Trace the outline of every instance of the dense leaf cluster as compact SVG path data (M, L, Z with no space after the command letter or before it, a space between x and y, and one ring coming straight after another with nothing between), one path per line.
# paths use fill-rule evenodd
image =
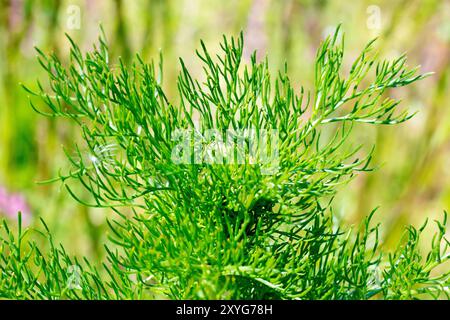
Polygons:
M347 143L353 125L361 121L365 125L396 124L409 119L412 115L398 109L399 100L386 97L390 89L405 86L424 77L407 68L405 55L393 61L379 61L372 52L373 42L368 44L344 76L343 65L343 35L338 31L324 41L318 50L315 66L315 87L313 91L294 90L284 69L275 78L270 74L267 60L258 63L254 54L248 64L243 63L243 37L223 39L220 55L212 55L203 44L197 54L203 64L204 80L193 79L182 60L178 82L179 100L171 103L162 88L162 65L146 64L138 55L132 67L110 63L107 44L102 36L95 51L83 54L72 40L69 66L64 66L57 57L39 52L39 61L48 74L50 91L39 84L37 92L27 89L32 95L42 98L48 110L32 106L46 116L68 118L79 126L84 145L65 152L72 168L55 179L62 181L73 198L87 206L110 208L114 213L109 222L111 244L105 247L109 258L100 269L70 257L62 247L55 246L48 230L38 233L50 240L50 252L41 252L28 235L32 230L12 232L5 223L2 230L0 268L0 296L10 298L46 298L121 299L157 297L207 299L273 298L288 299L400 299L449 297L449 272L437 274L432 271L449 260L449 242L444 238L446 219L438 223L438 232L426 257L419 251L419 241L424 229L408 228L395 253L382 253L377 227L371 224L372 212L357 231L340 225L330 207L336 188L361 171L369 171L370 154L361 156L362 149ZM246 130L276 130L279 136L276 169L268 175L263 164L246 159L245 163L174 163L172 156L178 142L174 137L179 130L202 137L209 128L220 132ZM72 286L74 265L79 272L76 286ZM87 192L79 192L81 185Z

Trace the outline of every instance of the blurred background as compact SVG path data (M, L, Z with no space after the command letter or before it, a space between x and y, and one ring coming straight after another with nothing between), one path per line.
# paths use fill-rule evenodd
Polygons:
M86 208L76 203L59 183L40 185L35 182L57 176L59 168L68 168L61 145L72 143L77 130L67 121L49 119L38 115L31 109L26 92L19 85L20 81L33 89L38 78L45 84L46 77L36 60L34 45L46 52L55 52L63 61L67 60L68 44L63 34L68 33L85 50L90 50L99 33L99 24L103 24L113 56L129 61L137 52L147 60L158 59L160 49L164 56L164 86L170 97L176 98L176 79L179 68L178 57L182 57L195 76L202 73L194 52L202 38L212 51L218 49L222 35L236 35L242 30L245 36L245 56L257 49L259 59L268 55L270 65L274 72L288 62L290 76L298 90L301 85L312 90L315 53L320 41L341 22L346 36L345 62L348 66L370 39L379 37L376 47L384 58L393 58L407 51L410 66L422 65L422 72L435 71L433 76L405 88L395 90L392 95L403 98L402 106L419 112L411 121L396 127L356 126L352 143L376 144L373 165L380 166L375 173L363 174L341 189L334 204L336 213L345 223L356 224L374 208L380 206L376 219L383 222L383 239L388 248L397 243L405 224L421 225L426 218L441 218L444 210L450 208L450 94L449 86L450 66L450 0L372 0L368 1L284 0L158 0L110 1L0 0L0 214L14 220L16 210L23 210L27 224L38 224L40 216L45 219L58 242L62 242L71 253L101 259L106 235L105 217L111 213L103 210Z

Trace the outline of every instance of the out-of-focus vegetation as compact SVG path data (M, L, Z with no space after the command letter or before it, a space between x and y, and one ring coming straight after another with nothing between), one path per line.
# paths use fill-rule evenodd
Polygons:
M258 50L258 59L268 54L270 68L275 71L288 62L290 76L294 83L311 89L314 83L312 67L319 42L341 22L346 32L346 62L350 63L367 41L376 36L381 37L375 46L385 58L392 58L407 50L410 66L422 64L422 72L435 71L434 75L410 88L400 88L395 93L402 97L403 105L419 112L411 121L394 129L388 126L368 127L358 125L355 144L363 141L376 142L373 163L381 165L379 174L361 174L355 182L341 190L335 203L335 213L346 222L357 223L375 207L381 205L375 218L384 220L382 238L388 246L397 242L406 223L417 225L426 217L437 218L450 206L450 121L449 101L450 49L450 2L439 0L342 1L260 0L201 1L197 0L166 1L160 0L112 1L2 0L0 8L0 184L10 192L24 194L30 206L31 224L37 223L38 217L44 217L55 238L73 253L101 258L104 253L102 247L105 235L105 218L109 210L89 209L75 203L64 189L55 184L40 185L35 182L57 176L59 168L68 166L60 143L71 144L75 128L69 124L38 116L32 111L26 94L19 83L33 87L37 78L43 78L43 72L36 60L33 45L47 52L54 51L63 59L68 56L68 45L63 33L67 33L87 51L98 36L101 21L109 41L113 58L120 56L127 62L136 51L146 60L157 58L160 50L164 53L164 88L169 96L176 93L176 78L179 70L178 57L182 57L195 77L201 74L200 66L192 54L201 39L213 50L217 50L222 34L235 35L243 29L246 41L244 54L248 59L253 50Z

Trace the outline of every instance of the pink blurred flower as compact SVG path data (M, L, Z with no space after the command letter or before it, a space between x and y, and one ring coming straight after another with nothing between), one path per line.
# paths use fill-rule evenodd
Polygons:
M25 198L22 194L18 193L10 193L4 188L0 186L0 212L8 217L15 219L19 211L22 213L22 219L26 222L31 215L31 212Z

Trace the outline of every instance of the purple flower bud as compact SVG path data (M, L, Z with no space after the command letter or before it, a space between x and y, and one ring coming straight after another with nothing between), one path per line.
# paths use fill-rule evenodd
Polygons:
M9 193L4 187L0 187L0 214L3 214L11 218L16 218L19 211L22 213L22 218L26 222L31 215L31 211L27 203L25 198L22 194L18 193Z

